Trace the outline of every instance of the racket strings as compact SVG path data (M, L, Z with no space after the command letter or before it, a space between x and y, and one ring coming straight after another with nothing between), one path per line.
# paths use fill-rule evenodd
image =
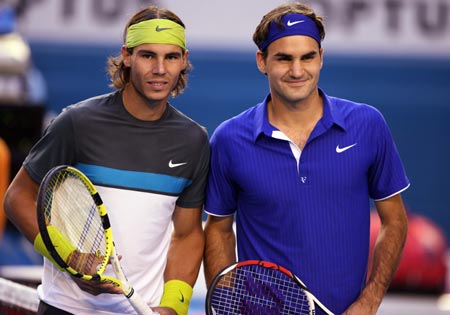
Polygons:
M217 315L245 314L248 315L291 314L310 315L310 302L302 289L290 278L283 273L277 270L269 269L256 265L250 265L235 269L223 276L216 285L213 293L212 302L212 307Z
M82 181L78 177L67 171L60 171L51 181L45 199L46 206L45 215L47 216L48 224L56 227L67 240L78 249L67 259L66 263L74 269L83 273L92 275L96 273L97 265L102 262L102 257L106 255L105 251L106 243L102 223L95 204L89 192Z

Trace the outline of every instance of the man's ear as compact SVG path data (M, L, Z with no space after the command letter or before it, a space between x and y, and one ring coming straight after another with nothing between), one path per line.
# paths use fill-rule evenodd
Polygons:
M322 70L323 63L324 49L322 48L321 47L319 51L320 55L321 63L320 62L320 67Z
M184 69L184 71L187 67L189 55L189 51L186 49L183 55L183 59Z
M256 53L256 58L257 68L258 68L260 72L266 75L267 73L266 69L266 65L265 60L263 54L259 49Z
M124 65L127 67L130 67L131 65L131 56L129 52L128 53L128 49L124 44L121 49L121 53Z

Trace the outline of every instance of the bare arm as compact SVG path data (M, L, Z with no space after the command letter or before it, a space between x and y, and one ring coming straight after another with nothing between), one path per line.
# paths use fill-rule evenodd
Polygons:
M183 280L193 287L197 279L202 259L204 248L204 236L202 227L201 208L183 208L176 206L173 217L174 229L168 254L166 267L164 276L166 281L173 279Z
M235 262L236 262L236 251L235 253L236 240L233 228L233 216L221 217L213 216L209 215L205 227L205 244L204 265L204 269L206 285L209 286L217 273L227 266Z
M39 185L33 180L23 168L21 168L12 182L7 191L4 202L5 213L9 219L29 241L33 244L36 237L39 232L37 221L36 206L36 202L39 189ZM102 283L95 281L87 281L72 277L72 278L81 289L91 294L96 295L103 293L114 293L118 294L122 293L121 290L108 283Z
M360 296L344 313L346 315L372 315L376 314L378 308L396 270L398 266L406 239L407 231L407 216L400 193L385 200L375 202L376 208L380 218L381 224L381 228L375 245L371 272L367 283Z
M171 280L180 280L187 283L193 287L197 279L202 259L204 248L204 237L202 225L202 208L183 208L176 206L173 216L174 231L173 232L167 258L167 263L164 275L164 279L166 283ZM158 307L152 309L162 315L176 315L175 310L170 307Z
M39 188L39 184L34 181L23 168L21 168L10 185L6 193L4 201L4 210L8 218L31 243L33 243L36 236L39 232L37 223L36 206L36 201Z

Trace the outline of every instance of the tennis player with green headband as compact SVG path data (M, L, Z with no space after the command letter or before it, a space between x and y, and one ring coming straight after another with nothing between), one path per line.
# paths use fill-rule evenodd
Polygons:
M163 315L186 315L202 259L204 240L202 225L202 212L210 152L207 132L203 127L170 105L169 98L181 94L187 86L187 76L191 66L186 48L185 27L180 18L171 11L150 5L130 17L124 31L124 44L119 55L108 58L108 69L115 92L88 99L67 107L55 118L30 152L9 188L5 198L5 211L8 217L45 258L42 282L38 290L40 302L39 315L95 314L134 314L133 309L119 289L107 283L79 279L61 271L51 263L52 259L42 241L36 220L36 201L39 184L49 170L58 165L71 165L83 172L95 185L107 209L114 237L115 248L121 257L121 264L128 280L153 311ZM69 257L75 249L56 230L50 232L64 250L63 255Z
M172 44L181 47L185 52L186 48L185 29L180 25L170 20L164 19L153 19L140 22L129 27L126 38L126 48L132 48L144 44L152 43L165 44Z

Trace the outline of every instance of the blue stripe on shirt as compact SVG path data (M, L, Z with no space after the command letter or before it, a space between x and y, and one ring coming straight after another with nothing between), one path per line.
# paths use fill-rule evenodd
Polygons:
M81 163L77 163L76 167L86 175L94 184L107 186L124 188L143 191L161 192L162 193L174 195L178 195L183 191L186 186L190 185L192 181L188 179L161 174L116 169L105 167Z

